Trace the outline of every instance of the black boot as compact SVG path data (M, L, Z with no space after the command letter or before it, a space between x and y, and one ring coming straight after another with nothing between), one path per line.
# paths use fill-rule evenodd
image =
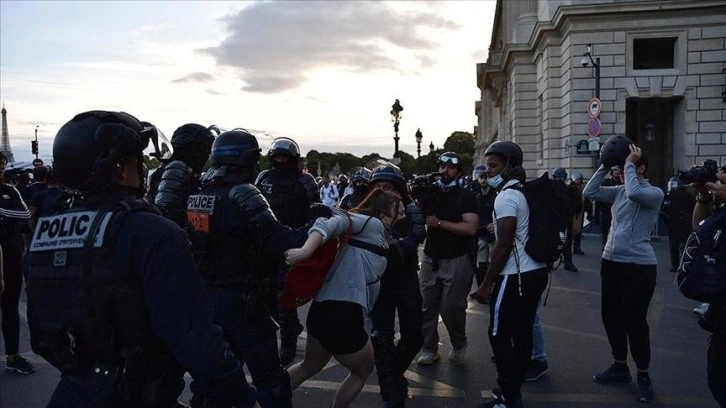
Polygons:
M404 407L404 402L407 396L407 389L403 387L399 377L403 376L396 370L396 356L392 338L388 336L384 336L374 333L371 338L374 349L376 371L383 403L382 407L390 408L395 407Z
M292 362L296 355L297 347L297 341L298 337L304 328L298 319L297 310L291 311L284 311L280 310L279 314L280 336L281 340L280 351L280 361L283 366L287 366Z

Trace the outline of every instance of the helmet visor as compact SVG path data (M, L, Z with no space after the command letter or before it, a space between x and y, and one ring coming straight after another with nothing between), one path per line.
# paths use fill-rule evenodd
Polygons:
M439 166L444 165L450 164L451 165L457 166L461 163L459 157L458 157L445 154L439 158L438 162Z

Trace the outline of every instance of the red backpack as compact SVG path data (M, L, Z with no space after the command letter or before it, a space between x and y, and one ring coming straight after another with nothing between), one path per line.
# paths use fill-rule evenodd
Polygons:
M311 301L319 291L323 284L328 271L334 263L342 248L346 246L352 233L352 221L346 211L348 219L348 227L346 233L341 236L331 238L315 250L313 254L306 260L292 266L286 274L284 286L280 301L280 309L285 310L293 310Z

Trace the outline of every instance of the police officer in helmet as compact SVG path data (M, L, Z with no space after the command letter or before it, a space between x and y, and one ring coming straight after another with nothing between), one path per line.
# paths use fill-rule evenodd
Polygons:
M171 142L173 153L168 161L164 162L151 177L147 200L155 204L166 218L171 219L181 226L186 225L186 206L189 195L198 193L200 186L199 178L204 165L208 160L214 137L209 129L201 125L193 123L189 123L177 128L172 137Z
M358 167L351 169L350 174L352 174L351 179L351 185L346 190L350 191L352 185L352 192L346 193L342 198L339 206L341 209L348 210L353 208L361 202L369 192L369 179L372 171L364 167Z
M371 341L374 349L376 369L383 403L382 408L403 408L408 395L408 382L403 375L423 345L423 322L422 301L418 276L418 247L426 238L425 221L420 209L408 194L404 177L398 167L389 163L383 163L372 170L369 187L390 191L396 191L404 200L406 216L391 227L391 237L386 269L381 279L380 294L371 314L372 326ZM396 313L398 317L400 337L398 342L394 344Z
M260 149L256 138L243 128L221 133L214 141L211 153L212 165L205 175L201 192L190 197L188 205L188 218L196 231L207 236L206 251L199 254L200 273L205 281L208 302L216 323L222 326L235 354L249 369L263 407L291 407L291 394L289 376L280 363L276 338L277 326L267 310L271 288L266 269L261 266L270 260L279 263L285 250L303 245L307 237L307 230L304 226L295 230L281 224L270 209L267 201L253 183L257 174Z
M27 281L28 315L32 349L61 371L61 380L49 403L48 407L171 407L179 405L176 400L184 388L183 369L192 375L193 407L258 407L253 389L247 385L241 363L230 354L218 327L214 326L205 307L201 281L194 266L185 234L177 225L161 216L143 200L143 152L150 140L158 147L156 129L141 124L135 117L123 112L92 111L79 114L61 128L53 142L54 170L59 182L77 193L54 214L39 218L30 244Z
M282 224L294 228L304 225L311 217L310 205L319 201L319 196L317 186L312 175L302 172L299 167L300 149L297 143L290 138L282 137L274 140L268 152L272 169L263 170L254 183L269 203L271 210ZM280 310L278 314L278 322L280 326L280 360L283 365L289 365L296 355L297 339L303 329L298 317L297 311ZM285 274L288 268L283 261L271 266L276 291L280 292L283 286Z

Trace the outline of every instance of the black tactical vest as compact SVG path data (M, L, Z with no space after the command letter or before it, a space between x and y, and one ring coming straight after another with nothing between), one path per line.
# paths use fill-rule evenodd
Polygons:
M260 174L256 184L257 187L267 200L271 209L281 224L294 228L304 225L307 220L306 217L308 208L310 204L309 199L306 193L303 177L301 173L295 173L283 174L278 171L272 170L268 170Z
M229 192L234 185L231 184L205 186L199 194L190 196L187 205L188 220L196 232L205 235L206 248L194 250L200 274L204 279L221 284L255 284L250 275L255 269L251 262L254 258L251 254L254 245L249 237L244 237L245 227L243 217L236 204L229 197Z
M182 377L171 373L183 373L152 330L139 279L129 271L115 270L113 260L116 234L126 215L136 211L149 211L148 207L142 200L114 200L102 208L78 208L38 219L29 248L27 287L29 324L32 350L41 356L63 373L87 384L94 390L94 398L99 406L128 406L151 407L172 403L183 389ZM175 385L168 382L172 377L176 379Z

